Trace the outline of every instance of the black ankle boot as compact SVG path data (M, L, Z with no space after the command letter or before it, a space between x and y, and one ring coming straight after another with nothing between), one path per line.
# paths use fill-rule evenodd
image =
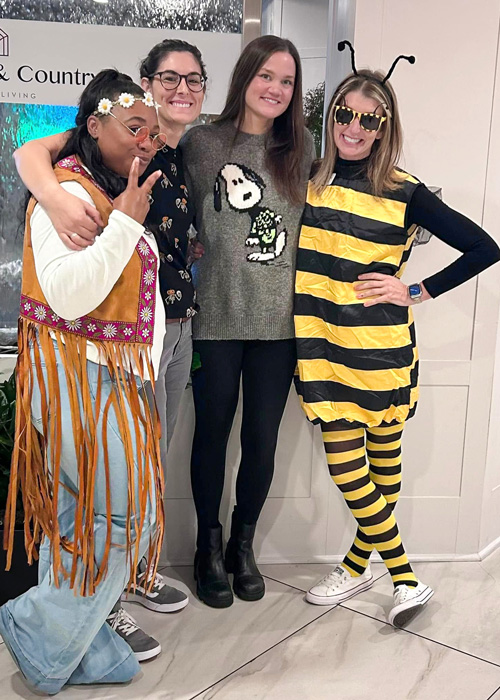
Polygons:
M231 535L226 548L225 558L226 572L234 574L233 589L236 595L243 600L252 601L259 600L264 596L265 590L264 580L257 567L255 560L252 546L255 532L256 524L247 524L239 521L236 509L234 509L232 517Z
M197 597L208 605L215 608L222 608L229 607L233 602L233 595L224 564L222 553L222 527L219 523L218 527L210 528L200 527L197 540L197 549L194 562L194 577L197 584Z

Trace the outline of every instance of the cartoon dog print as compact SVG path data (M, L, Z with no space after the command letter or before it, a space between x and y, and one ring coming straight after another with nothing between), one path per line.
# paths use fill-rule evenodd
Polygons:
M231 209L240 213L248 213L251 221L249 233L245 242L246 246L259 246L260 250L247 255L247 261L266 264L282 255L287 243L287 231L285 227L279 232L279 226L282 221L282 216L277 214L272 210L266 207L259 206L263 196L263 192L266 185L260 176L246 166L233 163L227 163L222 167L217 176L214 188L214 206L216 211L220 212L222 207L221 196L221 182L224 181L227 201Z

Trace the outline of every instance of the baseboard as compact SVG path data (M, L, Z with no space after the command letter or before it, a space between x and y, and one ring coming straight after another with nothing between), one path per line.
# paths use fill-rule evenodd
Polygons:
M488 556L500 548L500 537L498 537L480 551L478 555L480 561L484 560Z
M481 561L498 548L500 547L500 537L479 553L463 554L419 554L415 555L409 554L409 559L411 563L438 562L476 562ZM317 555L313 556L308 556L286 557L278 558L275 556L263 556L257 557L257 563L263 565L270 564L274 565L285 564L335 564L340 563L343 559L343 555L327 556L329 555ZM167 559L160 559L160 567L171 566L188 566L193 564L193 558L171 561ZM382 562L382 558L375 552L370 561L378 563Z

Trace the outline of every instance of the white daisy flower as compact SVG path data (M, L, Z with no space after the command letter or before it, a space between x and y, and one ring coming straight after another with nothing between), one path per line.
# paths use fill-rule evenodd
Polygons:
M113 106L113 105L112 101L107 98L104 98L100 100L98 104L97 111L101 114L105 115L109 114Z
M143 322L149 322L152 320L153 316L152 310L148 307L146 307L141 310L140 315Z
M151 107L155 106L155 102L154 100L151 92L145 92L144 97L142 101L146 106Z
M31 308L31 304L28 302L27 301L24 305L24 307L25 311L29 311Z
M77 330L81 328L82 323L80 319L77 319L73 320L65 321L65 324L69 331L70 330Z
M146 255L149 251L149 247L145 241L141 240L138 244L138 250L142 255Z
M47 314L45 308L42 306L37 306L35 309L34 313L36 318L41 321L45 319Z
M103 333L106 338L113 338L117 333L117 329L115 325L111 324L106 324L103 329Z
M147 291L144 295L145 299L148 301L150 301L152 297L152 293L149 291Z
M94 333L97 329L96 325L92 323L89 323L87 327L87 329L90 333Z
M154 283L155 279L154 271L152 270L146 270L143 277L145 284L150 285Z
M118 99L118 102L121 107L126 108L132 107L135 101L135 97L132 94L128 93L121 93Z
M60 318L56 313L52 314L51 318L53 322L57 322L61 319Z
M132 329L128 327L129 328L124 329L123 334L128 337L133 334L133 330Z
M149 337L150 333L150 331L146 328L144 329L143 329L141 333L144 338L145 338Z

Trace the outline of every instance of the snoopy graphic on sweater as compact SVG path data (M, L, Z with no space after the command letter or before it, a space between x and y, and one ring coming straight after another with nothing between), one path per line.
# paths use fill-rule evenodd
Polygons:
M259 250L248 254L247 261L267 264L281 255L286 246L287 236L287 229L278 230L283 218L267 207L259 206L266 186L261 177L246 166L233 163L227 163L219 170L214 187L214 206L216 211L220 212L222 207L221 194L221 185L224 180L227 201L231 209L240 213L250 215L250 229L244 245L249 246L259 246Z

